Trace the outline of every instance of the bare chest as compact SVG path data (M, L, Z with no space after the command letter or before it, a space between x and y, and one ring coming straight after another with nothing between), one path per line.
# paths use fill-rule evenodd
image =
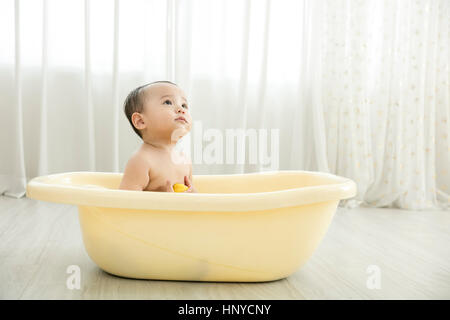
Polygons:
M171 161L164 160L162 161L158 161L155 165L150 168L149 173L149 183L144 190L147 191L166 191L166 182L170 181L171 185L178 183L184 184L184 177L187 176L189 177L190 170L190 166L187 164L176 164Z

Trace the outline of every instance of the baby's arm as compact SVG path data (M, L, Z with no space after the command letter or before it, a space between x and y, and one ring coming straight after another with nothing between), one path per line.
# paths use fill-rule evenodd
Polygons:
M190 188L186 191L184 192L195 193L199 193L193 184L192 175L192 164L190 164L190 167L189 176L185 176L185 182L184 180L185 185L189 187Z
M182 151L181 150L180 154L184 159L184 163L188 164L189 168L189 175L184 177L184 183L189 189L184 192L192 193L196 193L198 192L194 186L193 184L192 173L192 162L190 158Z
M127 163L122 179L119 189L123 190L127 190L142 191L146 188L149 182L149 175L148 171L149 169L147 161L138 156L134 155Z

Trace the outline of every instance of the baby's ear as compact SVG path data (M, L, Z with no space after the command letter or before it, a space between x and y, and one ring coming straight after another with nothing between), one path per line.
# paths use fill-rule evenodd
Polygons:
M136 129L143 129L145 128L145 124L144 120L143 120L141 115L137 112L134 112L132 116L132 122Z

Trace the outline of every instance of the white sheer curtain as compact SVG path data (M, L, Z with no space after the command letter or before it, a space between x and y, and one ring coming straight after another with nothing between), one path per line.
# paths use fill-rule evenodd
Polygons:
M65 0L10 0L0 2L0 127L1 133L0 194L16 197L23 197L27 181L36 176L69 171L88 171L121 172L130 155L141 143L123 115L122 103L127 93L138 85L157 80L174 80L188 95L194 120L201 121L202 129L254 128L279 129L279 169L319 170L349 177L358 183L358 196L343 205L395 206L410 209L448 207L450 190L450 131L449 40L450 2L446 0L353 0L283 1L259 0L155 0L151 1ZM262 165L194 164L194 174L230 173L263 170Z

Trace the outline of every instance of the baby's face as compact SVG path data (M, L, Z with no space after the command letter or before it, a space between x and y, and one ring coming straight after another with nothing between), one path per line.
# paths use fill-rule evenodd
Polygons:
M144 130L151 134L151 136L168 136L172 135L173 139L177 140L189 132L192 125L192 119L190 113L189 106L184 93L179 87L168 83L157 83L145 88L144 97L144 109L142 115L145 126Z

